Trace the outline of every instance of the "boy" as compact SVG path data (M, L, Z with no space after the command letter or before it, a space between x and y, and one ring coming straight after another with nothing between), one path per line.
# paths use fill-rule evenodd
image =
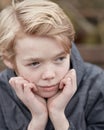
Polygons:
M72 24L64 13L57 4L46 0L25 0L8 7L1 12L0 17L0 51L1 57L4 63L8 68L0 73L0 130L67 130L104 130L104 72L99 68L93 65L84 62L81 57L77 49L73 43L74 39L75 32Z

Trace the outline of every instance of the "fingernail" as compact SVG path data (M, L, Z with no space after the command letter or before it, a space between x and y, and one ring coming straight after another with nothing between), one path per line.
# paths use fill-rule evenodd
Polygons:
M74 71L75 73L75 69L71 69L72 74Z

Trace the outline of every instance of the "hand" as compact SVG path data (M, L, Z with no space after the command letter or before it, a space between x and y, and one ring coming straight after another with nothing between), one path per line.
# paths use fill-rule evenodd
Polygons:
M30 111L32 115L32 119L31 124L33 125L28 127L32 128L34 124L34 129L35 128L37 128L39 127L35 127L35 125L37 126L37 124L43 123L42 126L45 126L47 122L48 116L47 108L45 99L44 99L34 93L37 91L38 91L35 85L34 84L29 82L22 77L12 77L9 82L15 91L18 97L27 107Z
M59 88L60 90L57 94L49 99L48 100L48 109L50 118L52 121L56 129L59 129L63 127L64 130L64 128L63 124L65 123L65 127L66 129L66 125L68 128L67 124L68 126L68 123L64 113L66 107L68 103L71 99L74 94L75 94L77 86L76 81L76 74L74 69L73 69L69 71L65 77L61 80ZM62 127L61 125L62 123Z

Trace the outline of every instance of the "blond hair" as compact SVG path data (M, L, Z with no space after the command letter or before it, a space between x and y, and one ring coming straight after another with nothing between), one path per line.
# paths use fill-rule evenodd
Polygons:
M15 40L18 36L22 38L22 34L30 35L47 36L55 38L61 42L66 50L68 50L68 46L71 46L71 44L70 45L66 45L66 43L70 43L74 40L74 38L75 32L72 24L70 20L65 14L63 11L57 4L47 0L25 0L21 2L19 2L9 6L3 10L0 14L0 55L10 60L11 59L12 59L15 54L14 50L15 46Z

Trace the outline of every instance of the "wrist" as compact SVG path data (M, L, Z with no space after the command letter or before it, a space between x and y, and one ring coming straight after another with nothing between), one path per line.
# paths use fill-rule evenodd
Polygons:
M56 114L55 114L50 117L51 120L54 126L55 130L68 130L69 128L69 123L64 113L58 114L60 113Z
M35 117L33 117L28 126L28 130L44 130L46 126L47 120L47 118L43 117L45 118L41 117L36 118L38 117L33 118Z

